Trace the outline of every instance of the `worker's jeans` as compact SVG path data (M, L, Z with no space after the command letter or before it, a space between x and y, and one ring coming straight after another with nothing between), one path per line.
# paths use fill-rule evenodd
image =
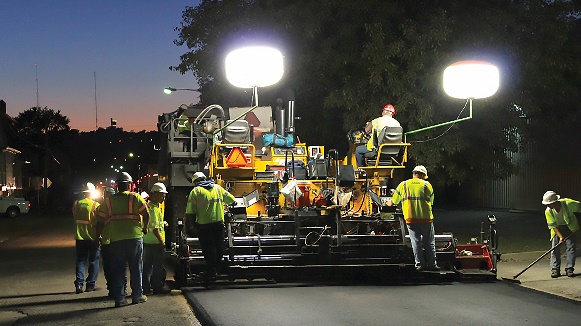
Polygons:
M360 145L356 147L355 151L355 155L356 159L357 167L365 166L365 158L364 156L365 154L371 152L367 149L367 145L363 144L365 145Z
M214 277L218 271L219 273L220 264L223 258L223 246L225 234L224 229L224 222L213 222L215 223L199 224L199 239L206 266L206 277Z
M565 248L566 260L566 269L573 269L575 265L576 255L576 236L574 235L570 237L565 241L566 250ZM552 269L560 270L561 264L561 249L564 245L561 245L552 251L550 259L550 265ZM564 237L570 236L571 231L567 228L558 227ZM559 237L555 236L552 240L552 246L558 245L559 241Z
M131 295L134 300L142 296L142 280L143 264L142 260L143 248L143 238L129 239L111 242L109 246L110 252L111 269L112 273L113 283L111 291L116 302L124 300L125 294L126 267L129 266L130 277Z
M162 289L164 285L163 272L163 261L165 248L159 244L144 244L143 265L143 277L142 282L144 291L151 291L156 292Z
M88 275L86 279L86 284L89 286L94 286L98 277L99 269L99 245L97 241L89 240L76 240L76 275L75 286L82 288L85 281L85 276L86 262L89 261L88 271Z
M111 289L113 282L111 267L110 256L110 245L108 244L102 244L101 247L101 254L103 270L104 275L106 282L107 290L111 293Z
M418 268L431 268L437 265L436 259L435 242L435 233L433 223L413 223L407 225L414 254L415 266Z

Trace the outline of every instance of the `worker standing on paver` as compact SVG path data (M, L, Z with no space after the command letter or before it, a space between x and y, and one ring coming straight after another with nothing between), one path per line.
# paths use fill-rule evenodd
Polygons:
M548 227L551 232L551 241L553 249L550 260L551 270L551 277L556 278L560 276L561 258L561 251L559 246L555 247L558 244L564 241L566 242L566 265L565 272L568 277L575 277L574 270L576 255L576 238L575 233L579 230L579 226L577 218L573 213L581 212L581 202L566 198L562 198L553 191L547 191L543 196L542 204L547 206L545 210L545 215Z
M440 270L436 260L435 241L435 233L433 223L433 218L432 207L434 199L434 192L431 184L426 179L428 178L427 169L422 165L417 165L412 172L412 179L401 182L396 189L391 199L387 203L388 207L397 204L402 203L402 210L410 236L415 262L415 266L418 271L428 270L435 271Z
M204 173L200 172L196 172L191 179L195 187L191 190L186 207L186 218L191 221L195 221L199 231L199 238L200 244L206 265L206 270L203 280L205 287L215 280L216 275L219 270L221 261L223 257L223 244L225 236L224 225L224 206L235 203L235 197L219 185L215 184L213 180L207 179Z
M144 199L138 194L131 191L132 179L128 173L122 171L116 179L118 192L105 200L106 211L100 210L98 215L97 234L100 238L105 222L109 220L110 253L111 267L113 282L112 290L115 301L115 307L120 307L128 305L124 288L126 268L129 265L132 304L147 302L147 297L143 295L142 282L143 263L142 259L143 251L143 235L147 233L147 228L149 221L148 207Z
M100 204L90 198L96 190L93 184L89 182L84 185L82 192L85 198L74 201L72 211L75 222L76 230L75 238L76 242L76 266L75 293L79 294L83 292L83 284L85 281L85 271L87 260L89 264L85 292L95 291L95 284L97 280L99 271L99 244L97 240L95 226L95 219L96 211Z

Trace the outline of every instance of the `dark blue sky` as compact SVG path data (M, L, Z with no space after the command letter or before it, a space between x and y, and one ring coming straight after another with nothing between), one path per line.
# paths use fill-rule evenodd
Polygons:
M173 30L182 22L181 15L186 6L196 6L199 0L0 0L0 96L7 104L7 113L14 118L19 113L35 106L37 102L36 70L38 74L39 106L55 110L70 118L71 128L87 131L95 129L96 123L100 127L107 127L113 117L125 131L156 130L157 115L175 110L180 104L197 102L197 93L184 91L167 95L162 92L163 87L196 88L194 77L190 74L184 76L169 70L169 66L178 64L180 55L187 52L187 48L173 45L178 33ZM97 100L95 105L95 79Z

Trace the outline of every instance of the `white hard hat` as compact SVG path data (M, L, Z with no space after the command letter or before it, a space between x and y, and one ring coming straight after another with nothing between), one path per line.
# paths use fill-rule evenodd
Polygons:
M428 178L427 169L422 165L418 165L413 169L412 173L416 173L418 172L424 174L426 180Z
M117 177L116 180L117 183L121 183L124 182L129 183L133 182L130 174L126 172L120 172Z
M167 194L168 193L164 184L160 182L153 184L153 185L151 189L151 193L153 193L158 192Z
M91 182L87 182L84 186L83 184L83 193L89 193L95 191L95 186Z
M560 199L560 196L553 191L547 191L543 196L542 204L545 205L549 205L555 202Z
M192 177L192 183L196 182L198 179L202 178L202 180L206 178L205 174L202 172L196 172Z

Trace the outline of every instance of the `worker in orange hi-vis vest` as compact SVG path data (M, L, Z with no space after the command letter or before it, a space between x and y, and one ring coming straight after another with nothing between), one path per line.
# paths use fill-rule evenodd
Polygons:
M143 237L147 232L147 228L149 221L148 207L145 201L138 193L132 192L132 178L127 172L121 172L116 179L118 192L104 201L105 209L100 209L97 218L97 236L101 237L104 226L108 222L110 245L110 255L113 284L111 288L112 294L115 300L115 307L121 307L129 304L125 297L125 278L127 265L129 267L132 303L134 304L146 302L147 298L143 293L142 282L143 262L142 258L143 252Z

